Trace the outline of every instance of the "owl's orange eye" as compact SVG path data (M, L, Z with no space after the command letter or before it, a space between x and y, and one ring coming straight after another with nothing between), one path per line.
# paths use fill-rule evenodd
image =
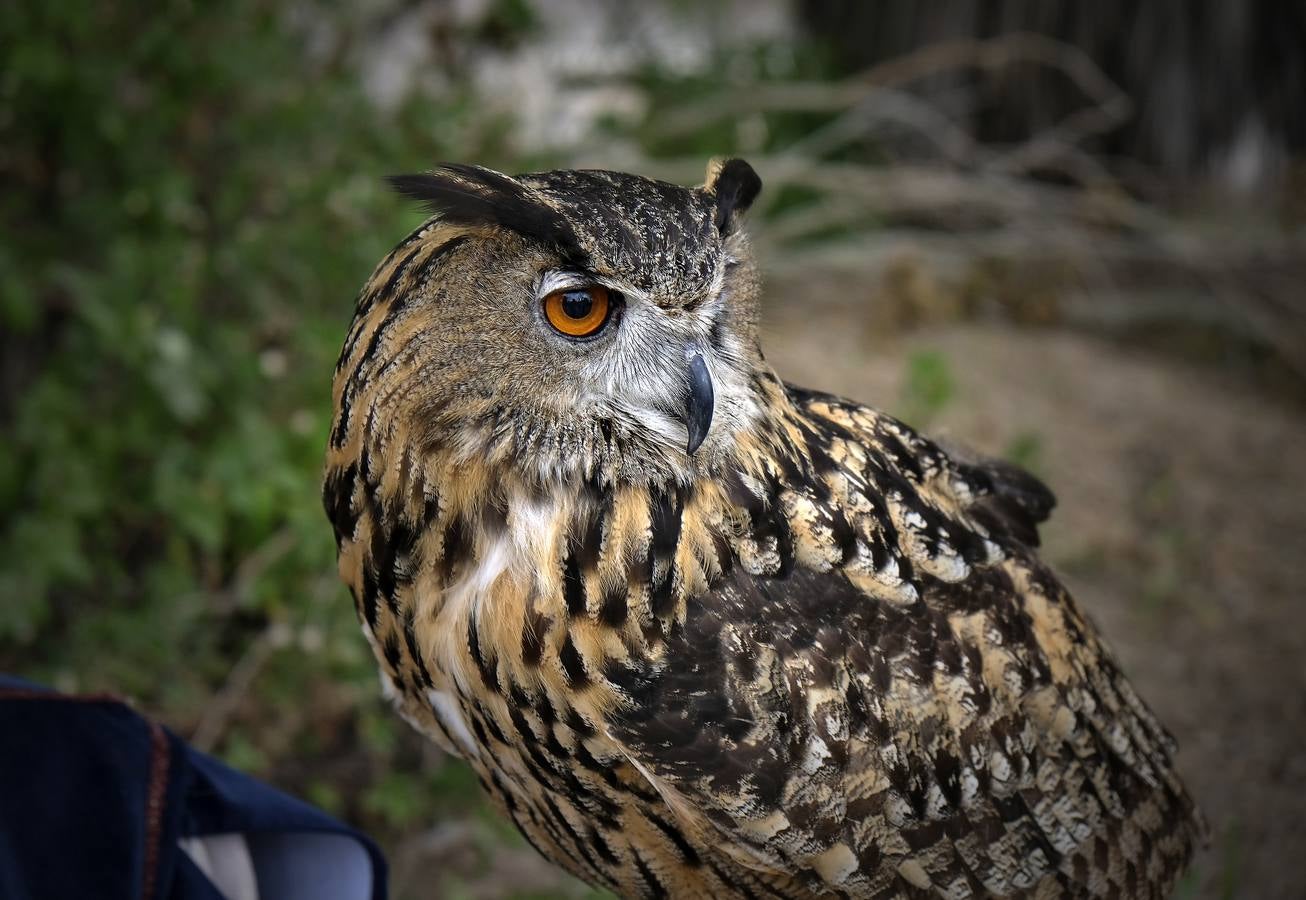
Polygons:
M608 320L611 309L610 292L599 284L555 291L544 298L543 305L545 316L551 326L564 335L579 338L592 336L598 332Z

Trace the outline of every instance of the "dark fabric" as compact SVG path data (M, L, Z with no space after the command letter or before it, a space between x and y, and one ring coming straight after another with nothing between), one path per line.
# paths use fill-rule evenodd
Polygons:
M346 836L362 845L372 865L372 900L385 900L386 872L383 858L372 841L314 808L234 770L192 748L158 724L145 719L112 697L70 697L0 674L0 896L7 900L52 900L93 897L112 900L220 900L220 895L178 845L178 838L229 832L260 834L311 832Z

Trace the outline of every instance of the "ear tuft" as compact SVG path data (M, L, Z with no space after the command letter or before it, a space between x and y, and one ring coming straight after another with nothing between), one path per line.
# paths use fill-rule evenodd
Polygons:
M723 235L734 229L738 216L749 208L762 188L761 179L750 165L742 159L733 158L724 160L713 160L708 167L705 188L716 197L716 210L714 220L717 228Z
M472 226L499 226L558 247L571 256L582 257L573 229L563 215L532 190L511 177L484 167L455 164L446 164L431 172L414 175L388 176L386 180L393 189L410 199L422 203L431 213L452 224Z

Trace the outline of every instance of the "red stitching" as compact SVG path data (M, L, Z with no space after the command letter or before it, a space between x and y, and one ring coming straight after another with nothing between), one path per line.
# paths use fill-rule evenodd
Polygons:
M142 900L152 900L156 887L157 867L159 856L164 802L166 798L167 779L170 762L170 749L166 733L161 725L151 722L151 739L152 749L150 775L146 803L146 828L145 865L143 877Z

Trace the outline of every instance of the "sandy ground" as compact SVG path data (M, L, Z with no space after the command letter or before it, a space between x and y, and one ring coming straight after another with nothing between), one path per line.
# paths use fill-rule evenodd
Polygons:
M947 361L956 391L927 429L989 453L1002 453L1015 444L1033 445L1033 466L1058 494L1059 507L1045 532L1044 552L1106 634L1136 685L1180 742L1179 766L1212 825L1213 845L1199 857L1180 897L1301 898L1306 845L1306 627L1306 422L1300 412L1265 401L1245 387L1183 364L1085 337L1052 331L962 326L881 340L855 327L820 329L795 309L766 328L767 357L788 380L827 389L891 410L898 408L911 355L936 352Z

